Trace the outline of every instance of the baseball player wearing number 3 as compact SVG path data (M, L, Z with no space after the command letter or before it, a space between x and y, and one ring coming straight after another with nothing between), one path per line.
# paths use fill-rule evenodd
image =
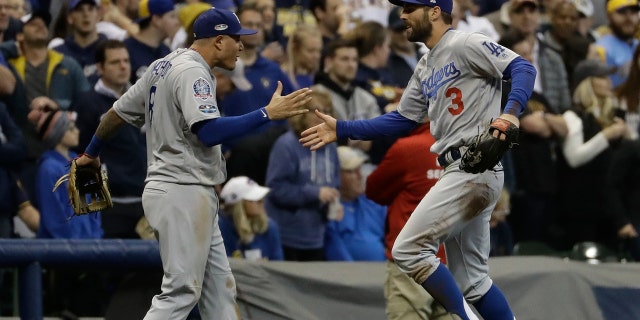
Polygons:
M302 106L310 102L310 89L301 89L285 96L280 95L282 87L280 83L267 106L245 115L234 117L220 117L215 94L216 83L210 72L214 66L230 70L234 68L239 53L243 48L240 35L253 34L257 31L242 28L238 19L232 12L220 9L208 9L195 20L193 27L195 41L189 49L179 49L152 63L145 73L113 106L102 119L91 142L82 156L77 159L77 164L99 166L98 156L102 142L125 122L138 126L146 125L148 171L142 198L145 215L157 235L164 272L160 294L155 296L144 320L185 319L197 302L203 319L231 320L239 318L235 301L236 289L218 225L218 198L213 187L226 180L226 170L219 143L234 138L273 119L283 119L307 112Z
M452 0L389 0L403 7L401 18L406 24L409 41L422 42L431 50L419 62L400 101L397 110L369 120L339 121L316 110L316 115L325 122L303 132L300 141L304 146L316 149L339 138L366 140L392 135L405 135L428 115L431 131L436 140L430 150L439 155L438 161L445 169L444 173L419 204L398 236L391 253L399 268L423 287L451 313L463 319L476 319L475 315L463 301L471 303L484 319L515 319L504 296L488 275L489 237L489 220L502 188L504 176L498 160L488 169L475 174L462 170L460 164L468 147L473 144L476 135L494 120L492 127L519 126L518 118L531 94L536 74L533 66L513 52L497 44L483 34L459 32L451 28ZM505 109L500 113L502 79L511 79L512 86ZM441 241L445 244L448 266L441 265L435 254ZM508 130L490 131L496 139L509 141ZM476 158L462 164L474 165Z

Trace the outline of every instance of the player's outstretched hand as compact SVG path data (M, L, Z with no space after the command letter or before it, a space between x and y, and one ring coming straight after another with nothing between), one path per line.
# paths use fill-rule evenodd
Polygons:
M302 132L300 141L304 147L310 147L311 150L316 150L327 144L337 141L337 137L336 128L337 120L330 116L321 112L316 109L315 112L316 116L324 122Z
M303 114L309 111L308 109L302 108L311 101L311 89L307 88L303 88L295 91L285 96L281 96L282 90L282 82L278 81L276 89L269 103L265 108L268 117L272 120L279 120L288 118L297 115Z
M100 167L100 162L99 157L93 158L83 153L76 159L75 160L77 165L81 167L84 166L92 166L97 168Z

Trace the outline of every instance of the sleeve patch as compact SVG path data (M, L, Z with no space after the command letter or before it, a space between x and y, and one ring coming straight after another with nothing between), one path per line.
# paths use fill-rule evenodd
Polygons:
M193 85L194 97L202 100L206 100L213 97L212 94L212 90L211 86L208 81L201 77L194 81Z
M200 105L199 107L198 105L198 110L203 113L208 114L216 113L218 110L217 106L213 105Z

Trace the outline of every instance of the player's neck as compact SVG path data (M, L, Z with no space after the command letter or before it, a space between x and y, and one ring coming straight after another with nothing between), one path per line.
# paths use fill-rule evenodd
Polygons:
M452 26L448 24L438 23L433 23L433 29L431 37L426 40L425 44L430 50L433 49L445 34L448 31L452 29Z

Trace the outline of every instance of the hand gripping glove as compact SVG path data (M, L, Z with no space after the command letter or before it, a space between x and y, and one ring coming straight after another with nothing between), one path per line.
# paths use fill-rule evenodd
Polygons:
M470 173L481 173L496 166L501 159L506 150L517 146L519 132L519 128L514 124L507 120L498 118L493 121L489 127L484 133L480 134L473 138L473 142L468 147L467 151L462 155L460 169ZM506 136L505 140L499 140L500 133L497 138L493 136L495 129Z
M63 183L68 180L68 193L71 205L76 215L81 215L104 210L113 206L108 186L108 181L106 172L99 168L91 166L78 166L75 159L70 163L70 172L59 179L54 186L53 192Z

